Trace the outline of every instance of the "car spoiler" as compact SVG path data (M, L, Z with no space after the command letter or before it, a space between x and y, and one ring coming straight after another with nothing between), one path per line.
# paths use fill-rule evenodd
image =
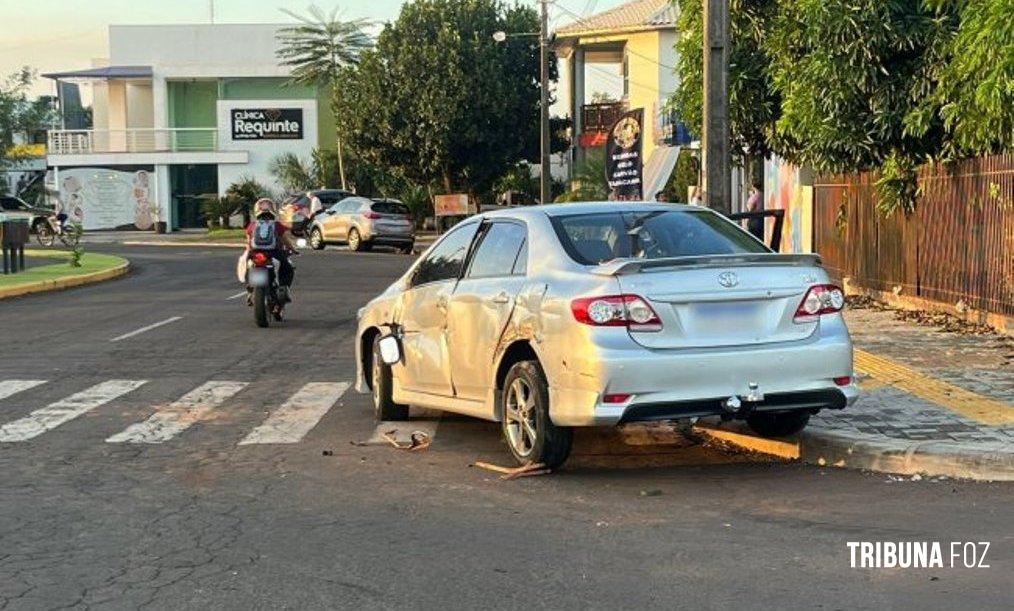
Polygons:
M764 266L789 266L812 267L821 265L821 257L816 254L749 253L744 254L693 256L650 259L628 258L617 259L600 264L592 268L592 273L607 276L633 274L648 269L672 267L689 268Z

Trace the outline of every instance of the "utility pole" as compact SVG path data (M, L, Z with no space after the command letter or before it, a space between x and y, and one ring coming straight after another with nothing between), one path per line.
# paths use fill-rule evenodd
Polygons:
M540 149L540 162L541 166L540 181L540 203L545 204L551 200L551 182L550 159L551 147L550 138L549 95L549 44L548 21L548 6L549 0L540 0L541 10L540 51L541 64L540 71L540 91L541 97L540 108L541 112Z
M706 205L717 212L724 214L731 214L731 165L729 153L730 130L729 123L729 0L704 0L704 58L703 141L703 189Z

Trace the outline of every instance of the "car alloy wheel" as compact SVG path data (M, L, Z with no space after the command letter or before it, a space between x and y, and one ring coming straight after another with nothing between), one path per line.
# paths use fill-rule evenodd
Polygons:
M531 455L538 438L536 407L532 389L524 379L518 378L512 382L507 394L505 406L506 429L508 440L514 451L519 457L526 458Z
M360 251L361 239L359 233L356 229L351 229L348 235L348 245L351 251Z
M314 228L311 233L310 238L310 246L315 250L321 250L323 247L323 240L321 232L319 228Z

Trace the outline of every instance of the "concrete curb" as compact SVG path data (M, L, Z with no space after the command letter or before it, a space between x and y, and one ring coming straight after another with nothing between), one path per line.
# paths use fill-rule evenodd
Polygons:
M130 271L131 264L129 260L121 264L109 269L68 277L40 281L28 284L4 288L0 288L0 300L29 294L59 290L106 281L126 275Z
M755 436L743 425L727 423L722 426L701 422L694 429L703 434L751 451L799 460L813 465L857 469L903 475L942 476L952 478L986 481L1014 481L1014 450L1001 443L986 446L937 441L913 442L891 439L879 440L859 439L816 428L804 430L798 437L774 440Z

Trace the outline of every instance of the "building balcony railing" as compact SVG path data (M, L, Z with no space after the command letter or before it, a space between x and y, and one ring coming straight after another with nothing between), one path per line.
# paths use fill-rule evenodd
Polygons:
M50 130L48 134L47 152L51 155L106 153L196 152L216 151L218 147L218 130L214 128L133 128L116 130Z

